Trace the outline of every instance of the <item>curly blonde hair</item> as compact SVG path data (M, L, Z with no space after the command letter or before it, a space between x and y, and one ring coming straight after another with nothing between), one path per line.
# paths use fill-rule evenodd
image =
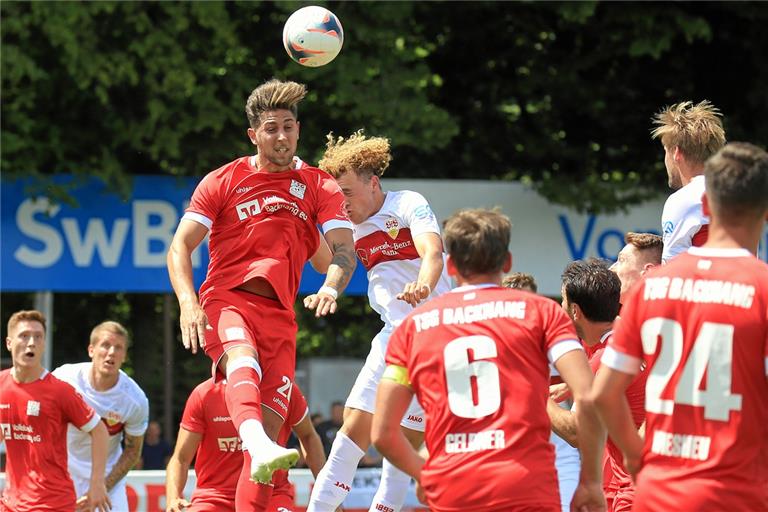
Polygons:
M360 129L352 134L347 138L339 137L334 140L333 133L328 133L327 138L328 142L323 156L318 163L318 167L337 178L349 172L353 172L359 177L369 179L374 175L380 178L388 167L391 160L390 145L389 140L383 137L368 137L364 134L364 130Z
M706 99L695 105L690 101L683 102L666 107L654 116L653 122L656 126L651 133L653 139L660 138L663 145L670 148L678 147L686 157L699 163L703 163L725 145L725 134L721 119L721 112Z

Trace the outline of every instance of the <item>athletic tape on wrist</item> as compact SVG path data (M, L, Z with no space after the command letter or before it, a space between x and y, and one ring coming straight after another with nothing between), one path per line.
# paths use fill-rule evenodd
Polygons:
M318 291L317 293L324 293L329 295L333 297L334 300L336 300L338 296L338 291L332 287L328 286L322 286Z

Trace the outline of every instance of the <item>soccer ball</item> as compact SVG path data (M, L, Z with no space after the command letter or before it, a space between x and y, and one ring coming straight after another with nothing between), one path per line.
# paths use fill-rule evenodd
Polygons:
M343 31L340 21L331 11L319 6L308 6L297 10L286 21L283 32L283 43L288 55L296 62L307 67L319 67L331 62L339 53L343 44Z

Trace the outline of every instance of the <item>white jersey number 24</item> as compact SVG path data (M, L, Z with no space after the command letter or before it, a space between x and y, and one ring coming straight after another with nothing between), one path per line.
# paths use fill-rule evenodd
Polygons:
M646 355L654 355L660 338L661 346L658 357L648 377L646 387L646 408L648 412L669 415L673 413L675 404L704 407L704 418L708 420L728 421L731 410L741 410L742 395L732 393L733 325L708 322L703 323L686 361L682 361L684 342L683 328L680 323L672 319L657 317L644 322L641 329L641 335L643 350ZM684 366L674 391L674 400L662 399L661 394L677 371L682 362ZM706 370L706 389L699 388Z
M461 337L453 340L444 347L444 360L449 408L454 415L464 418L480 418L490 415L499 409L501 403L499 370L496 364L488 359L497 357L497 349L495 341L490 337L478 335ZM474 400L471 383L472 376L476 378L477 404ZM469 361L469 349L473 350L474 358L473 362Z

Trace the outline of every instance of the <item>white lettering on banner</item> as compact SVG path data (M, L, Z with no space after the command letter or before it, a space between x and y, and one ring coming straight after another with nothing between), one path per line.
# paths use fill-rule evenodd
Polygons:
M14 257L20 262L32 268L46 268L52 266L60 259L63 252L62 238L56 230L45 224L35 221L35 215L39 213L47 213L51 217L56 216L60 209L60 205L52 205L46 198L37 201L29 199L21 203L16 214L16 223L20 231L25 235L44 245L42 250L36 250L22 244L14 253Z
M580 239L577 243L567 215L559 214L558 219L572 260L582 260L588 255L594 252L601 258L613 261L617 259L618 253L625 245L623 232L617 229L611 228L596 232L597 217L593 215L587 216L586 224ZM658 233L657 229L635 229L636 232L651 233ZM591 244L594 239L594 251L590 251Z
M88 267L92 264L94 250L98 251L102 264L106 267L115 267L118 263L124 246L130 223L128 219L115 219L111 236L107 235L103 219L88 219L84 236L81 236L77 219L70 218L62 218L62 225L67 241L71 249L75 265L79 267Z
M140 268L163 268L166 264L166 255L174 234L180 214L171 202L156 200L137 200L132 202L132 218L118 218L108 220L96 217L81 219L70 217L57 218L61 210L61 205L52 205L46 197L39 200L27 199L22 202L16 212L16 223L21 233L30 239L30 243L22 243L14 252L14 258L25 266L33 268L48 268L58 264L67 249L75 266L85 268L93 265L95 259L103 266L109 268L117 267L124 252L129 230L133 227L133 266ZM201 267L201 244L192 254L193 268ZM112 220L111 231L107 231L106 224ZM59 225L54 224L58 219Z
M133 255L135 267L161 267L166 265L166 257L178 219L177 211L168 202L157 200L137 200L132 203L133 219ZM152 241L160 242L160 246L152 251ZM151 222L157 218L160 222Z

